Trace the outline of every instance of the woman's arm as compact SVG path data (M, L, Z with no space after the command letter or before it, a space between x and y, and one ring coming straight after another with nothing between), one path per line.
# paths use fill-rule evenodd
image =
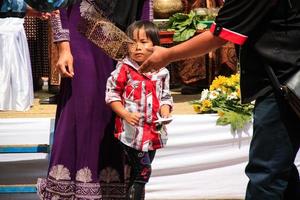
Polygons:
M166 66L170 63L176 61L192 57L195 57L207 54L207 53L220 47L226 43L227 41L218 37L214 36L210 31L206 31L200 34L189 40L178 45L168 48L159 47L157 46L152 49L153 53L141 66L139 70L141 72L147 72L159 69Z
M35 17L39 18L43 20L48 20L51 16L52 15L58 14L57 13L57 11L53 11L52 13L44 12L40 12L27 5L26 6L26 15L28 16Z
M57 42L59 54L59 58L57 63L56 66L59 70L62 77L66 77L71 78L74 76L73 59L71 52L69 41L60 41L62 42Z
M67 28L63 28L63 27L62 23L66 24L68 22L66 18L65 13L63 10L59 15L55 15L51 17L51 25L53 34L53 38L54 42L58 45L59 58L57 63L56 66L59 70L62 77L66 77L71 78L74 76L73 59L72 55L69 41L70 41L69 31Z

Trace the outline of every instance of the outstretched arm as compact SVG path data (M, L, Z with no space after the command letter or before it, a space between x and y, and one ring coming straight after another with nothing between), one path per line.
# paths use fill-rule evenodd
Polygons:
M51 12L53 13L44 12L40 12L27 5L26 6L26 15L28 16L35 17L39 18L43 20L47 20L52 16L50 15L54 15L58 13L55 11Z
M224 45L227 41L218 37L214 36L209 30L187 41L178 45L174 46L170 48L157 47L157 46L153 48L153 53L141 66L139 70L141 72L146 72L153 71L153 69L157 70L165 66L174 61L182 60L183 59L193 57L200 56L205 54Z
M249 1L233 0L226 1L220 10L216 19L210 30L203 33L185 42L171 48L167 49L156 47L154 49L153 55L141 66L140 71L145 72L151 71L151 69L158 69L168 64L173 61L180 60L185 58L203 55L221 46L226 43L227 40L239 45L243 45L249 36L254 33L257 27L262 26L268 16L276 7L279 1L275 0L253 0Z

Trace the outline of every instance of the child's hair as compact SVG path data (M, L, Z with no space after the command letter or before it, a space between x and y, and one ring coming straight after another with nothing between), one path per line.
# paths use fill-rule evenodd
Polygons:
M138 30L144 28L145 32L147 37L150 38L153 43L154 46L156 46L160 45L159 32L159 30L155 24L149 21L145 20L139 20L134 22L128 27L126 32L129 38L133 39L133 34L134 30Z

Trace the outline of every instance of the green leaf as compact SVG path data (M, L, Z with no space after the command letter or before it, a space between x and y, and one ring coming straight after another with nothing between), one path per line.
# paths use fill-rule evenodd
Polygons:
M232 130L235 131L239 129L243 129L243 128L247 123L251 122L252 118L252 116L250 116L238 113L232 111L226 112L228 111L223 111L224 114L218 118L216 124L219 125L226 125L230 124Z
M187 40L191 37L195 35L196 30L203 30L208 27L207 26L206 24L200 23L203 17L198 15L196 12L192 11L188 14L181 13L177 13L173 15L169 18L168 28L176 31L173 37L173 41L176 42L181 42Z
M177 20L182 20L190 18L189 17L189 15L184 13L175 13L175 14L170 17L172 17Z
M177 42L179 42L187 40L195 34L196 30L192 29L186 29L180 33L177 33L177 31L174 35L173 40Z
M198 23L196 26L196 29L199 30L203 30L208 27L207 26L207 25L202 23Z

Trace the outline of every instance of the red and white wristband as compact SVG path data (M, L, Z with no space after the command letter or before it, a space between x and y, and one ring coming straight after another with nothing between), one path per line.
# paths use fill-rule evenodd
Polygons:
M239 45L243 45L246 41L248 37L248 36L243 35L239 33L232 31L221 26L215 23L214 22L211 26L210 31L214 35Z

